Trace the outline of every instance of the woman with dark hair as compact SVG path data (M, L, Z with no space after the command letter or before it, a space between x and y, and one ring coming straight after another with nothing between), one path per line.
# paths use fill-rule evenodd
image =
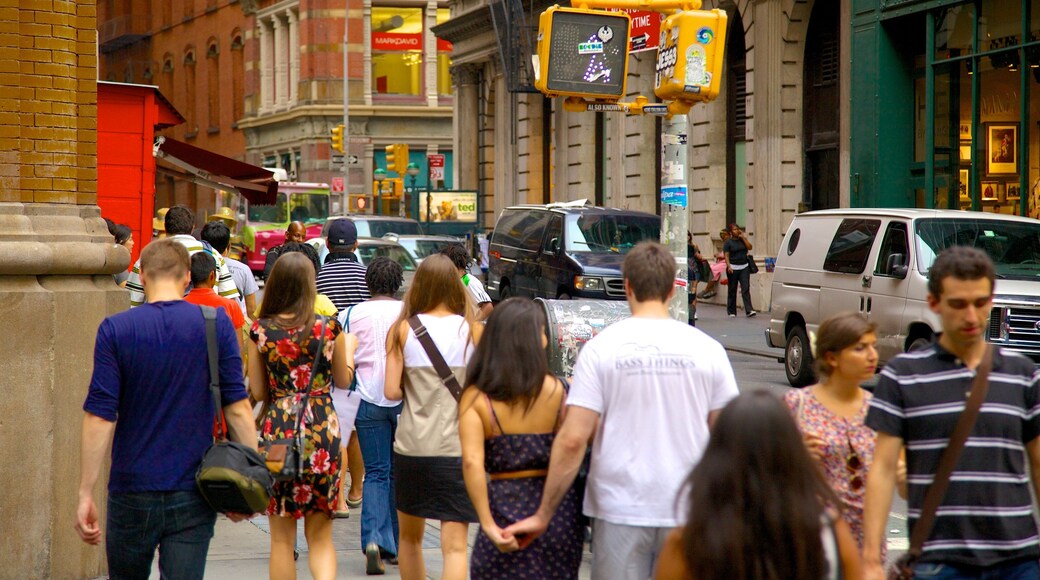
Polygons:
M250 391L256 400L267 402L265 415L261 418L261 437L266 442L293 437L298 415L302 415L300 426L304 439L302 449L304 468L294 480L277 482L267 512L270 517L271 555L269 570L271 578L295 578L296 570L293 555L297 532L297 520L303 518L309 550L309 569L315 579L330 579L336 576L336 555L331 536L333 511L340 491L338 458L341 439L338 418L333 407L330 394L333 384L349 385L353 377L353 356L357 338L342 332L338 320L315 317L315 274L312 262L302 253L289 253L280 257L272 268L258 317L251 330L248 350ZM325 343L318 352L323 330ZM301 396L309 392L305 405Z
M109 232L113 237L116 244L123 246L132 254L135 242L132 237L132 231L129 226L122 224L118 224L107 218L104 218ZM129 270L112 275L119 287L125 287L127 281L129 277Z
M437 372L434 357L441 358L459 385L464 383L466 366L484 328L473 319L474 307L469 293L460 281L456 267L447 256L436 254L423 259L405 296L402 311L389 333L384 389L385 397L392 401L404 399L394 443L395 496L400 524L399 559L401 577L405 580L418 580L426 578L422 547L426 518L441 521L441 547L444 563L442 578L463 580L467 577L466 546L468 524L478 520L463 483L460 441L458 435L458 400ZM431 352L419 340L432 340Z
M402 302L394 298L403 283L403 267L388 257L379 256L369 263L365 275L366 285L372 298L341 312L338 318L347 330L358 337L358 347L355 356L357 377L356 390L349 395L361 400L356 412L355 426L364 464L363 497L361 520L361 548L366 554L368 574L381 574L384 570L383 560L394 562L398 551L399 525L394 497L393 460L392 451L397 423L402 407L400 402L387 399L384 393L387 351L387 339L390 329L400 315Z
M788 391L783 398L790 408L807 447L820 466L827 481L841 502L842 515L860 546L863 541L863 512L866 489L865 481L873 461L876 433L864 424L872 395L860 385L874 376L878 363L876 326L860 312L845 312L827 319L819 327L815 337L815 361L819 382L806 388ZM900 487L905 490L905 467Z
M566 384L549 372L545 349L548 343L546 314L539 305L525 298L509 298L493 310L467 373L467 388L460 404L460 431L466 487L478 515L483 533L477 537L472 556L471 577L475 579L492 578L576 578L581 561L584 530L579 518L578 491L575 486L570 489L550 522L547 532L519 552L517 538L503 535L503 528L536 512L540 504L549 462L549 456L566 397Z
M723 409L712 428L712 436L704 454L688 479L686 500L689 516L685 526L672 532L667 539L654 577L659 580L710 579L765 580L859 578L861 573L858 549L846 523L827 507L838 505L836 497L809 455L786 407L767 390L741 394Z
M728 226L730 237L723 243L723 252L726 264L728 292L727 297L727 312L730 317L736 317L737 284L740 284L745 315L750 318L758 313L753 309L750 292L750 284L751 266L749 253L753 247L746 234L736 223L732 223Z

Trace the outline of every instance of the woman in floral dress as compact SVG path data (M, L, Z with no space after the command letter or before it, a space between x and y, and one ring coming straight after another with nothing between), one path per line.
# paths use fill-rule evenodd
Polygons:
M331 394L332 384L351 384L356 338L342 331L338 320L327 318L322 354L317 352L324 320L313 315L316 296L314 267L304 254L288 253L279 258L271 271L258 317L250 332L249 355L249 383L254 398L269 403L261 424L261 437L266 442L292 437L302 396L310 384L311 390L302 420L304 470L294 480L277 482L266 514L270 517L271 541L270 578L295 578L294 546L298 519L304 519L309 551L309 568L314 579L333 579L336 574L336 557L332 539L332 515L340 490L338 455L341 442L338 419L332 405Z
M861 548L863 540L863 512L866 489L865 481L873 460L876 435L864 422L872 395L859 385L875 375L878 362L875 327L862 313L847 312L824 321L818 329L814 351L819 382L803 389L789 391L784 398L795 418L809 451L821 467L826 479L842 504L839 508ZM900 486L906 486L904 476Z

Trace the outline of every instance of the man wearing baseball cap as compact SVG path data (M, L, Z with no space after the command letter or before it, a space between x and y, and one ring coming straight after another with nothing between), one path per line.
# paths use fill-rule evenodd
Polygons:
M326 232L326 243L329 253L317 278L317 292L326 295L341 312L347 308L371 298L365 279L366 268L360 264L354 252L357 247L357 230L355 224L347 217L332 220Z

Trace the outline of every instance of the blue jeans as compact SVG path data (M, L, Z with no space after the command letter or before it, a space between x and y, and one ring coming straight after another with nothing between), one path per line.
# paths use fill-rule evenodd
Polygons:
M403 404L392 407L383 407L361 400L355 424L366 472L363 487L364 501L362 505L361 532L361 547L363 551L369 543L376 543L385 555L396 555L398 550L399 525L395 501L395 486L393 478L393 444L398 420Z
M1035 559L981 569L968 569L955 567L945 564L925 563L913 565L914 579L960 580L1040 580L1040 565Z
M131 493L109 493L106 532L106 549L110 578L114 580L149 578L155 550L159 548L159 570L162 578L198 580L203 578L210 541L213 536L217 514L196 491L182 491Z

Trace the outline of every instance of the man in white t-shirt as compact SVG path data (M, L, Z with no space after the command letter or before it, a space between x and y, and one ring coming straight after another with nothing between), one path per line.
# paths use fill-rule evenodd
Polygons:
M475 315L478 321L485 321L493 309L492 300L479 280L468 272L470 256L463 246L459 244L450 244L442 249L440 253L452 260L458 270L462 282L471 296L476 307Z
M578 472L590 438L595 436L583 510L593 520L593 578L645 580L653 574L654 564L668 532L683 524L684 505L676 501L685 480L702 455L709 438L709 427L720 410L738 393L732 369L723 347L703 332L669 317L668 305L674 292L675 260L666 247L654 242L642 242L630 251L621 267L632 317L609 326L584 346L577 359L566 417L552 447L551 462L540 507L534 515L507 528L521 548L543 532Z

